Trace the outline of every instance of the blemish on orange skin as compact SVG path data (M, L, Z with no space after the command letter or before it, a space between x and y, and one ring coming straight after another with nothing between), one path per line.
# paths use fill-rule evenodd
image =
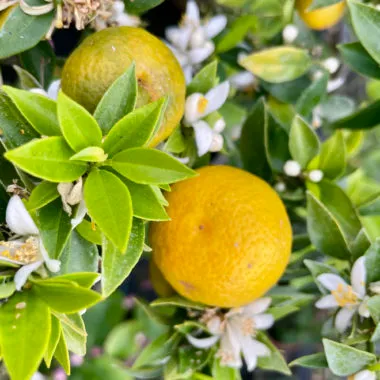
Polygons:
M190 283L189 283L185 281L179 281L180 284L184 287L186 291L191 292L194 290L195 290L195 286Z

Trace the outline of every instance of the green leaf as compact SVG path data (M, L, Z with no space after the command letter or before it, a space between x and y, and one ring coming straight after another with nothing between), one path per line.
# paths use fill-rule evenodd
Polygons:
M60 257L61 264L61 268L59 274L78 272L97 272L98 267L99 256L97 246L81 237L76 231L72 231L67 242L65 247Z
M300 117L296 116L292 123L289 136L289 149L293 159L297 161L301 166L302 168L306 168L307 166L314 157L318 155L319 151L319 140L316 134L312 128Z
M321 171L323 171L325 178L334 179L338 178L344 173L346 165L346 150L345 143L343 135L341 131L337 131L334 135L327 140L322 144L319 159L319 164L318 166Z
M371 244L369 237L365 229L366 228L362 228L351 245L351 250L353 257L354 261L355 260L361 256L363 256L365 253L369 248Z
M371 316L377 325L380 321L380 295L376 295L374 296L369 298L367 302L367 306ZM367 268L368 268L368 264L366 263Z
M102 243L102 235L100 230L92 223L86 220L83 220L76 228L76 230L82 237L88 241L97 245L101 245Z
M199 350L198 348L190 346L182 346L178 348L178 356L179 360L178 367L180 374L190 374L197 370L201 370L209 361L214 353L209 350ZM196 358L196 360L193 359Z
M8 86L3 86L2 88L12 100L25 118L39 134L46 136L60 136L61 132L59 126L57 116L57 107L56 102L42 95L27 91L18 89Z
M307 194L307 228L311 241L318 250L323 253L330 256L346 260L350 259L351 255L346 242L343 232L335 219L329 210L318 200L310 193Z
M37 177L53 182L72 182L76 180L86 172L87 164L79 161L68 161L73 153L62 137L50 137L44 139L34 140L20 147L7 152L5 155L6 158L26 172Z
M65 370L66 374L70 375L70 360L69 356L68 349L64 335L63 331L62 331L54 355L55 358L63 368Z
M380 196L378 196L373 199L369 200L369 201L362 204L359 209L360 215L367 216L375 216L380 215Z
M196 172L184 165L174 158L167 154L157 150L146 148L133 148L121 152L115 155L111 162L112 167L122 175L136 183L159 185L161 184L177 182L196 175Z
M116 123L135 108L137 97L137 83L135 69L135 64L133 63L126 71L126 72L116 79L114 83L107 90L98 104L94 114L94 116L98 123L104 135L106 135Z
M219 359L215 359L213 362L212 371L212 377L213 379L224 380L238 380L240 374L238 369L233 368L225 366L222 366Z
M68 349L78 355L83 356L86 354L86 345L87 335L82 317L78 314L72 314L68 315L62 314L55 314L55 316L59 318L61 322L63 337Z
M138 308L139 309L144 312L150 322L154 322L158 325L170 326L173 324L173 320L159 310L150 306L147 302L140 298L135 298L135 301Z
M165 0L128 0L125 2L126 10L128 13L137 14L141 14L157 6L163 2Z
M372 364L376 361L376 355L342 344L327 339L323 339L323 343L325 351L328 364L330 369L335 375L340 376L348 376L353 374Z
M131 197L127 187L117 176L109 172L102 170L94 169L89 175L85 183L84 190L84 197L89 214L109 240L123 253L127 247L132 224L132 219L133 213Z
M105 238L103 239L102 250L102 293L104 297L107 297L116 290L129 275L134 267L137 263L143 251L145 235L144 223L141 220L135 219L133 223L131 233L127 250L120 252L110 241Z
M325 71L322 76L316 80L312 82L312 83L307 89L303 91L296 104L296 111L302 116L306 118L310 116L313 110L322 100L326 96L327 92L327 86L329 78L329 74Z
M170 219L156 194L155 190L149 185L145 185L137 184L124 178L123 182L127 185L132 199L133 215L136 217L147 220L158 221L166 221Z
M300 367L316 369L323 368L327 368L328 364L324 353L315 353L317 354L313 354L300 357L292 361L289 365L290 367L295 366L300 366Z
M310 68L311 60L306 50L292 47L288 47L283 46L268 49L249 55L241 60L240 64L247 70L270 83L280 83L293 80L301 76Z
M366 282L368 283L380 281L380 240L376 240L375 242L371 244L371 245L365 253L365 265L367 269L366 276Z
M103 146L105 152L112 156L126 149L142 146L146 144L149 141L160 122L163 108L165 104L165 97L155 102L139 108L119 120L110 131L105 140Z
M71 157L70 156L70 160L75 160L87 162L104 162L108 157L109 156L105 153L103 149L99 147L87 147L77 153Z
M59 92L57 103L58 118L63 135L69 145L75 152L79 152L85 148L93 146L100 146L102 139L102 132L95 119L86 109L71 99L61 91Z
M345 117L334 122L331 126L334 129L347 129L354 130L369 129L374 127L380 124L380 100L378 100L365 107L361 108L357 111Z
M377 325L374 332L373 333L371 337L371 342L378 342L380 339L380 324L377 324Z
M248 171L258 176L267 180L271 177L271 169L268 162L265 145L266 126L268 122L268 117L265 104L263 98L260 98L255 105L244 124L242 130L240 142L240 151L244 167Z
M69 238L72 228L70 218L67 213L63 209L61 199L57 199L56 201L52 202L38 210L38 222L39 228L44 245L50 257L56 259L60 258L62 252Z
M13 67L16 72L17 73L21 88L24 90L29 90L35 88L41 88L41 86L37 80L27 71L16 65L13 65Z
M338 45L339 50L345 63L349 65L353 70L363 75L371 78L380 79L380 67L378 63L371 57L360 42L352 42L349 43Z
M8 298L14 294L16 290L15 285L15 284L13 281L9 282L4 282L4 281L0 283L0 299L3 299L1 300Z
M286 375L291 375L291 372L283 356L280 352L276 347L264 333L260 332L258 335L258 340L265 344L271 351L271 355L267 357L258 357L258 367L262 369L273 370L282 373Z
M187 96L196 93L200 93L205 94L217 85L217 75L218 61L214 60L201 69L194 77L187 87Z
M348 3L349 8L354 29L360 41L364 47L374 59L376 61L380 64L380 53L378 47L378 36L380 32L380 11L374 7L369 5L360 3L356 1L350 0Z
M355 111L356 107L355 102L350 98L346 96L338 95L329 95L320 105L320 116L331 123L337 122L336 121L350 115Z
M39 209L47 205L52 202L60 196L57 189L57 184L45 181L43 181L33 189L29 198L27 205L28 210L30 211Z
M0 321L0 342L3 359L8 372L13 380L21 380L30 379L37 370L47 348L51 330L51 319L49 309L47 305L30 291L24 291L18 293L9 299L6 303L1 306Z
M307 11L310 11L326 7L336 4L342 1L343 0L313 0L311 5L307 8Z
M50 308L59 313L66 313L70 314L78 312L88 308L101 300L100 294L88 289L79 286L74 283L58 283L46 282L43 281L39 282L35 282L32 289L33 293L44 301Z
M35 16L27 15L19 6L12 10L4 24L0 30L0 44L1 48L0 55L0 59L6 58L31 48L38 44L38 43L46 34L51 26L54 16L54 12L50 12L46 14Z
M158 307L175 306L179 308L191 309L200 310L205 310L206 306L200 303L185 299L179 296L172 296L174 297L164 298L159 298L152 302L151 305L153 307Z
M227 51L233 48L241 42L249 31L253 29L257 21L257 16L249 14L245 15L239 17L234 20L229 29L227 33L222 36L218 41L216 48L216 50L219 54Z
M57 318L52 315L51 316L51 331L49 339L49 345L48 343L47 349L44 355L44 360L46 364L47 367L50 368L52 359L56 350L58 344L61 336L61 326L60 322Z
M340 228L343 232L347 241L354 241L362 227L355 208L350 199L344 191L344 190L334 183L327 180L324 180L318 184L319 192L319 198L323 205L329 210L336 220Z
M184 152L186 148L186 142L184 137L180 126L178 126L169 137L165 144L164 149L164 151L177 154Z
M78 287L91 288L98 279L100 275L98 273L90 272L77 272L75 273L70 273L57 276L45 279L34 279L32 283L43 283L44 285L55 284L59 284L61 283L70 285L70 283L75 283Z

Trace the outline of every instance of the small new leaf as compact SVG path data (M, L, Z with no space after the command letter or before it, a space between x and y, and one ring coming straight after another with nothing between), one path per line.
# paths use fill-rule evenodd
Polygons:
M108 157L108 156L101 147L87 147L77 153L71 157L70 156L70 160L74 160L88 162L105 162Z

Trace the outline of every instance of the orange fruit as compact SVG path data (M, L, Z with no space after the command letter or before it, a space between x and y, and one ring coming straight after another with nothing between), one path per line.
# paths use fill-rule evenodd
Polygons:
M310 11L308 11L309 6L311 5L313 0L297 0L296 7L301 18L309 28L317 30L323 30L331 27L335 25L340 21L344 14L345 10L346 4L344 0L335 4L325 7Z
M172 221L153 223L150 228L150 244L153 250L153 259L168 282L181 295L191 300L218 307L238 307L246 304L265 294L279 279L285 270L290 257L292 237L291 226L284 205L275 191L263 180L245 171L227 166L207 166L198 170L199 176L183 181L172 186L172 191L166 194L169 204L167 211Z
M115 28L109 28L93 34L85 39L83 43L71 54L63 67L61 89L74 100L93 112L101 98L109 86L135 61L139 91L137 107L141 106L168 95L168 104L159 130L151 142L151 146L154 146L168 137L177 126L183 116L185 100L186 84L182 69L176 58L167 46L157 38L143 29L130 27L119 27Z

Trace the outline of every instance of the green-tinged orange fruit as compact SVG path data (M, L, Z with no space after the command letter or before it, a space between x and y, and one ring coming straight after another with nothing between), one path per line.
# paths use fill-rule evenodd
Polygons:
M322 30L327 29L335 25L340 21L344 14L345 10L346 4L344 0L332 5L310 11L308 9L312 3L313 0L297 0L296 7L301 18L309 28L316 30Z
M167 211L172 221L152 223L150 230L150 244L153 250L153 259L164 277L179 294L191 300L218 307L240 307L262 296L279 280L285 269L290 257L292 238L291 226L285 207L276 192L263 180L245 171L227 166L207 166L198 170L199 176L174 184L171 192L166 194L169 204Z
M150 143L152 147L167 138L177 126L181 119L184 111L186 84L182 69L176 58L167 46L157 38L143 29L130 27L118 27L116 28L109 28L93 34L85 39L83 43L71 54L64 66L62 74L62 89L66 94L89 110L93 112L101 98L112 83L135 61L136 67L136 74L138 81L139 92L137 107L141 106L166 96L168 97L168 104L159 130Z

